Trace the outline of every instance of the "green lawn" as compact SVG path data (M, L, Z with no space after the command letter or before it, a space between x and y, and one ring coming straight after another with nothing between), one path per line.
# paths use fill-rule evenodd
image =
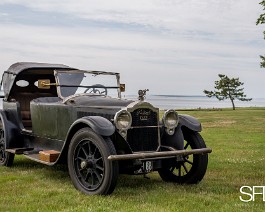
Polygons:
M244 203L240 201L239 197L241 194L239 190L241 186L265 186L265 108L242 108L234 111L227 109L219 111L182 111L179 113L185 113L196 117L202 122L203 128L202 135L206 142L207 146L212 148L213 152L209 156L209 163L207 172L202 182L196 185L179 185L163 182L157 173L149 174L150 179L146 179L141 176L134 176L120 175L117 186L113 194L107 197L101 196L86 196L77 191L72 185L67 172L67 167L60 165L54 167L50 167L33 162L21 156L16 156L13 167L9 168L4 167L0 167L0 211L94 211L199 211L265 211L265 202L263 202L261 196L257 197L255 202Z

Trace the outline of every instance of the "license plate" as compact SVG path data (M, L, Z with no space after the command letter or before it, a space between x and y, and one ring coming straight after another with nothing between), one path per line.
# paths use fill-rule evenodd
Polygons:
M144 169L142 170L146 173L151 172L153 169L153 162L151 161L144 161L143 164L142 168Z

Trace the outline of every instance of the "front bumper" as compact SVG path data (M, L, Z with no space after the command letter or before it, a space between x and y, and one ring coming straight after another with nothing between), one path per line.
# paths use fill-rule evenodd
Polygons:
M156 159L170 157L179 156L177 155L185 156L193 154L205 154L213 152L211 148L200 148L202 149L184 150L167 151L159 152L145 152L129 154L117 155L112 155L108 156L108 160L114 161L115 160L126 160L141 159L145 159L149 158Z

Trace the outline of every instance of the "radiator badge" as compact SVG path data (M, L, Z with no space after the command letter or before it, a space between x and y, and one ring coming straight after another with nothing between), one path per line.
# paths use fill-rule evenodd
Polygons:
M152 111L148 110L141 109L137 111L137 116L139 116L139 118L141 121L145 121L149 120L149 119L151 112Z

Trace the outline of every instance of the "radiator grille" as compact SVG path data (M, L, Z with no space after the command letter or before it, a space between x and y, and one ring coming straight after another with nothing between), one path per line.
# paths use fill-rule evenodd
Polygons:
M127 140L133 152L144 151L156 151L158 147L158 120L157 113L149 109L137 109L131 113L132 119L132 129L129 129L127 133Z

